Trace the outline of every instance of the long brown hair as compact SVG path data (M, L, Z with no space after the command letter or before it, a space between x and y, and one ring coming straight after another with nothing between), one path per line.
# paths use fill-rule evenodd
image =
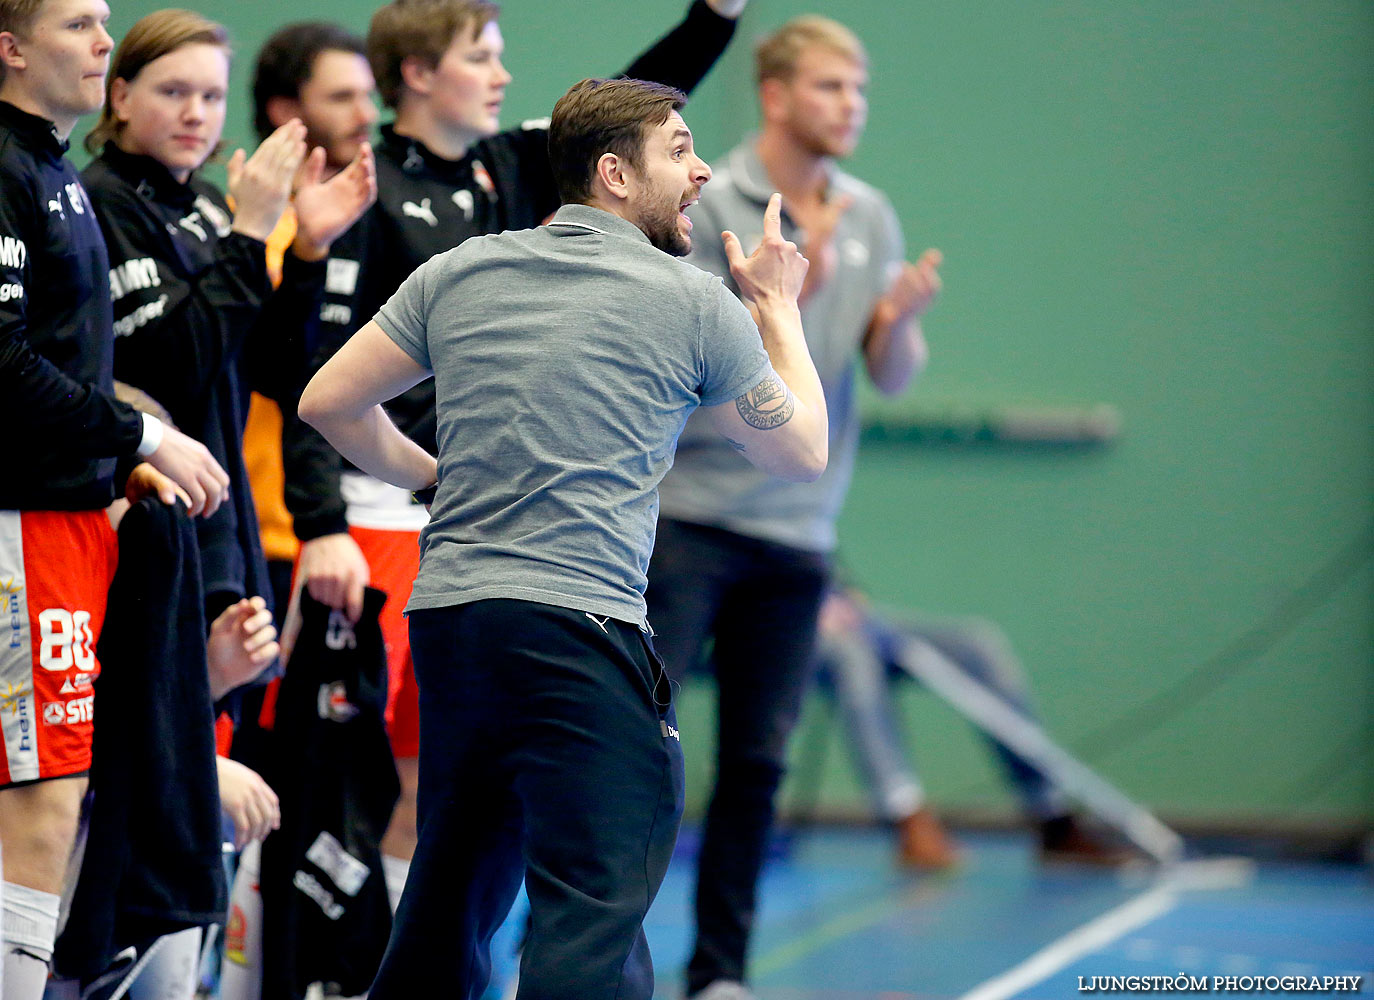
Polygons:
M227 29L195 12L183 9L165 9L148 14L134 24L116 49L106 81L106 98L97 123L85 139L86 150L97 154L106 143L116 139L125 125L115 115L111 95L115 79L132 82L149 63L187 44L210 44L223 49L228 57L232 54Z

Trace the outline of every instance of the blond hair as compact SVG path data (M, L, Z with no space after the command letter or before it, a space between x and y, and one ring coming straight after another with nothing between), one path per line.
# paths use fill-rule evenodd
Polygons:
M0 0L0 33L9 33L21 37L27 35L34 19L45 0ZM4 82L6 70L4 63L0 61L0 83Z
M20 36L29 30L35 16L45 0L0 0L0 32L9 32Z
M867 54L861 41L851 30L834 20L817 15L803 15L784 24L772 34L761 39L755 47L756 77L758 83L771 79L789 80L793 75L802 52L810 47L822 47L847 57L862 65L867 65Z

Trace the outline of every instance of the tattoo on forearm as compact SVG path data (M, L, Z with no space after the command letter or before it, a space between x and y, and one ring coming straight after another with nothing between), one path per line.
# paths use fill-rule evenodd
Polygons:
M755 387L736 399L737 410L744 421L753 427L765 430L776 428L789 421L795 412L795 401L791 390L776 375L769 375Z

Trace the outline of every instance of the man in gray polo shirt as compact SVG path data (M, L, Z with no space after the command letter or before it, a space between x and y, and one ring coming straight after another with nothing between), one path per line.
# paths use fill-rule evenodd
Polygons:
M641 921L666 872L682 807L681 756L667 677L652 646L642 597L657 515L657 491L685 420L698 406L731 447L772 474L803 480L821 475L827 454L825 401L807 350L796 303L808 263L780 233L780 198L769 200L760 247L747 259L733 235L724 237L737 284L754 305L758 324L719 280L677 259L691 249L691 224L683 212L711 177L678 113L683 95L654 83L584 80L557 102L550 127L550 157L564 204L547 227L473 239L423 265L318 374L301 400L300 413L360 468L382 479L417 491L438 481L432 520L421 536L421 568L408 609L420 701L419 844L385 960L369 996L382 1000L434 992L476 998L489 978L488 944L524 876L533 914L521 970L521 998L645 998L654 990ZM438 462L395 429L379 405L433 372L438 403ZM453 955L452 967L433 980L434 955Z
M758 210L777 189L787 202L782 230L800 243L812 264L801 296L806 339L822 381L830 415L830 463L822 478L812 483L788 483L752 468L694 417L683 430L674 467L661 486L661 520L647 595L658 648L675 680L698 666L711 638L719 700L716 780L703 832L696 897L697 939L687 972L688 994L704 1000L736 1000L750 995L743 985L756 893L788 740L803 699L837 517L848 487L858 436L854 373L859 357L881 392L901 392L926 358L919 319L938 291L939 252L927 251L915 264L903 263L903 241L895 213L882 193L836 168L836 161L852 152L865 122L866 55L857 37L836 22L813 16L791 20L756 49L762 123L760 131L731 152L692 216L699 232L690 260L731 282L726 245L713 234L734 227L748 247L758 239Z

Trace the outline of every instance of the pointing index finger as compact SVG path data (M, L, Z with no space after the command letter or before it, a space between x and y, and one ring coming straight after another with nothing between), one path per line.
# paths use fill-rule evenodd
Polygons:
M780 193L774 192L770 198L765 211L763 230L765 239L773 237L781 238L781 207L782 197Z

